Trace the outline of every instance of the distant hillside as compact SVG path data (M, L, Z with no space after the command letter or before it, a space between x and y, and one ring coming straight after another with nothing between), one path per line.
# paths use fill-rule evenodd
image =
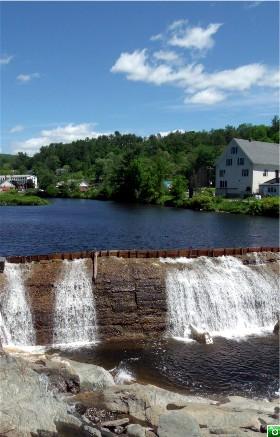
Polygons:
M279 117L275 116L270 126L262 125L241 124L237 127L227 126L222 129L213 129L209 131L199 131L174 132L165 136L157 135L143 137L132 134L115 134L75 141L68 144L52 144L41 148L40 152L31 157L21 153L15 156L9 155L0 155L0 171L9 167L21 173L28 171L32 171L38 176L40 187L46 190L50 195L67 197L76 195L78 182L85 180L89 183L91 190L87 195L96 198L114 199L152 203L165 203L170 195L179 199L184 195L187 186L194 185L197 177L209 181L214 185L214 171L215 160L233 137L268 142L279 142ZM166 181L172 181L172 193L166 187Z

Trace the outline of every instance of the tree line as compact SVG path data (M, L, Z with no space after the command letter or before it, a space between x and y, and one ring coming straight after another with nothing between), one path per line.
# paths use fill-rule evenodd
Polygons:
M196 174L202 169L208 169L213 180L215 173L210 170L214 168L216 158L220 155L224 148L233 137L269 142L279 142L279 117L275 116L272 121L270 126L262 125L242 124L237 127L227 126L223 129L213 129L209 131L200 131L174 132L165 136L157 135L143 137L132 134L121 134L117 132L111 135L106 135L96 138L88 138L67 144L57 143L42 147L32 158L23 153L19 153L15 156L5 155L0 155L0 174L15 170L20 173L33 172L38 178L40 188L46 191L49 195L66 197L71 196L77 192L77 181L87 180L91 187L88 197L163 204L166 200L173 198L180 202L188 187L194 184ZM163 181L172 181L168 191ZM60 187L56 188L59 181Z

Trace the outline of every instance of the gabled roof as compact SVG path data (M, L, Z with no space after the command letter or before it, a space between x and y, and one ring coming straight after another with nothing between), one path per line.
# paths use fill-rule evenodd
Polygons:
M268 165L274 165L279 168L279 161L280 145L275 143L262 142L258 141L252 141L234 138L230 144L234 142L239 146L253 164Z
M280 184L279 179L279 178L274 178L261 184L259 185L273 185L278 184L278 185Z
M6 180L0 184L0 187L2 187L15 188L15 184L14 186L10 181Z

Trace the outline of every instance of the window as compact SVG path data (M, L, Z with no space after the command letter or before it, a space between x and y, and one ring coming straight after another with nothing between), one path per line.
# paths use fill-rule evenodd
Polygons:
M249 170L247 169L242 169L242 176L246 176L245 177L249 175Z
M226 180L224 181L220 181L220 188L227 188L227 181Z
M223 169L221 170L219 170L219 175L220 177L224 177L225 174L225 170Z
M238 158L237 163L239 165L244 165L244 158Z
M231 154L237 154L237 147L231 147Z
M232 158L228 159L226 159L226 164L227 166L231 166L232 164Z
M265 169L263 172L263 176L268 176L268 170Z

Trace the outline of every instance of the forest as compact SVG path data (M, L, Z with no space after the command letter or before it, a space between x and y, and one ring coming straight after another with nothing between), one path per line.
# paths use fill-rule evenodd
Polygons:
M9 174L12 170L20 173L33 172L38 178L40 188L50 197L83 197L101 199L111 199L132 202L167 204L171 200L179 206L183 202L187 188L196 188L196 176L200 170L206 171L210 186L214 186L214 170L215 160L233 137L270 142L279 142L279 117L275 116L272 121L270 126L262 125L242 124L237 127L227 126L222 129L215 129L208 131L198 131L174 132L165 136L157 135L143 137L132 134L122 134L118 132L108 136L103 136L75 141L69 144L52 144L42 147L32 158L21 152L16 155L0 155L0 174ZM80 193L77 184L85 180L89 185L89 190L85 193ZM167 190L167 181L172 181Z

